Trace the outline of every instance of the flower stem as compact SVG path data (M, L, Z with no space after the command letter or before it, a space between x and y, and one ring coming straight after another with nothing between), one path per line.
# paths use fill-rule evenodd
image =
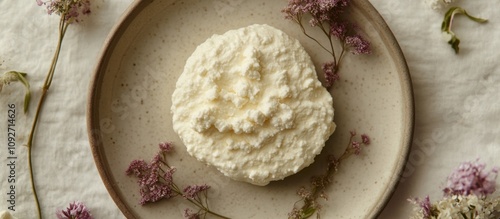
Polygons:
M325 173L319 177L320 182L316 185L313 185L311 189L311 196L304 198L303 203L304 203L301 208L302 212L308 212L308 210L312 208L316 211L313 206L315 201L323 193L326 188L332 181L333 175L337 171L339 167L342 162L353 154L354 154L352 147L350 147L353 141L354 135L351 134L349 141L345 150L339 158L335 158L332 154ZM308 215L302 218L309 218L312 214Z
M298 15L295 19L295 22L298 23L304 35L315 42L317 44L324 50L330 54L334 57L335 57L333 50L331 51L321 44L318 40L311 36L306 32L305 28L302 23L302 18L299 16Z
M230 218L219 214L215 212L210 210L208 206L208 195L206 191L206 189L203 194L204 194L204 201L198 196L197 195L194 199L188 198L184 198L188 201L206 213L224 219L230 219ZM184 197L184 193L182 192L180 188L175 182L171 182L171 184L169 185L172 190L177 196ZM160 160L161 162L162 163L170 169L172 169L171 168L165 160L165 153L162 153L162 155L163 159ZM167 181L169 181L162 175L159 176L162 180ZM160 169L163 173L167 173L164 169L160 167Z
M326 36L329 42L331 54L334 60L334 62L338 62L336 57L334 48L333 41L331 34L327 31L323 25L324 24L320 24L318 25L322 31ZM337 66L337 63L336 64Z
M35 132L40 114L41 111L46 98L47 92L51 84L57 63L58 58L60 53L62 43L68 24L65 20L62 14L59 26L59 37L57 46L50 68L48 72L42 88L42 93L39 101L37 107L31 130L29 136L27 144L28 150L28 166L30 171L30 175L31 185L37 209L38 217L40 219L42 218L42 212L40 206L39 200L36 189L33 170L32 152L33 142Z

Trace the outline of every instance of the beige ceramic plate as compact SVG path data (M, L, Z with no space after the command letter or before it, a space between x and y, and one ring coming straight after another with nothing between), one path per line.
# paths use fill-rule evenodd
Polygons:
M260 187L230 180L212 168L205 166L188 156L183 145L172 129L170 109L172 92L176 81L182 71L185 61L198 45L213 34L217 34L256 23L265 23L280 29L300 40L318 66L328 59L328 55L310 40L304 37L296 24L284 19L281 10L286 4L287 0L179 0L135 1L108 39L96 70L89 98L88 124L90 140L97 167L110 194L127 218L182 218L183 209L191 206L179 198L144 206L138 205L139 195L136 179L125 176L124 171L133 159L150 159L157 150L157 143L164 141L173 141L178 149L168 158L170 164L179 168L174 177L179 185L207 183L212 186L209 195L212 209L233 218L285 218L298 198L295 193L298 188L308 183L310 177L324 168L326 153L340 154L347 143L350 130L369 134L373 142L360 157L347 160L335 176L335 181L328 193L329 200L323 203L322 218L373 218L381 211L396 185L405 162L411 140L413 127L413 101L410 77L404 58L394 37L380 16L367 0L355 0L352 4L352 15L371 41L374 53L368 56L347 55L341 70L342 79L332 91L337 129L314 164L295 175L264 187Z

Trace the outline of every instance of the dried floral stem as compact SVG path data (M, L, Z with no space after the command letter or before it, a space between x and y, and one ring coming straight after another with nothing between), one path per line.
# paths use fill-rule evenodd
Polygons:
M346 46L347 46L345 42L341 44L342 49L336 64L336 71L338 71L338 69L339 69L342 62L343 57L344 58L346 50Z
M327 167L326 173L318 178L322 181L317 186L313 186L312 191L312 196L308 197L304 199L304 205L301 209L304 211L310 208L314 205L315 200L319 198L321 194L329 183L331 183L334 174L338 169L342 161L354 154L354 150L350 146L352 143L354 135L351 135L349 142L347 145L346 149L341 156L337 159L334 158L334 155L330 155L330 161Z
M361 150L361 144L365 145L369 145L370 141L369 137L365 134L361 135L362 141L358 142L354 141L354 137L356 136L356 132L351 132L350 138L346 148L339 158L335 158L333 154L328 157L328 165L324 174L319 176L313 177L311 181L310 191L306 191L303 186L297 193L303 198L296 202L292 211L289 215L289 219L303 219L311 217L315 213L322 207L318 204L317 199L321 197L327 199L325 192L327 186L333 182L333 175L338 169L341 163L352 155L356 155L360 154ZM301 202L304 204L298 209L296 205Z
M224 219L231 219L228 217L226 217L215 212L211 210L207 207L208 205L207 194L206 190L202 192L204 197L205 197L205 201L204 201L197 196L196 195L194 199L187 198L185 199L203 211L214 216ZM175 192L177 196L183 197L185 195L184 194L178 186L173 182L172 181L171 187L173 192ZM166 165L169 169L170 168L166 162L162 161L162 163ZM161 168L160 169L163 173L167 172ZM166 177L160 176L163 180L168 180L164 178Z
M207 207L208 205L208 197L207 192L205 189L203 192L203 196L205 197L205 201L201 200L199 196L195 196L194 200L189 198L186 198L189 202L196 206L203 211L214 216L224 219L230 219L230 218L217 213L211 210ZM185 195L184 194L176 183L172 181L171 185L170 185L173 191L179 196L183 197ZM163 160L160 160L162 164L164 164L167 168L171 169L172 167L169 166L167 162L165 162L166 158L166 154L162 153ZM159 169L164 173L167 173L164 169L160 167ZM162 175L159 176L164 180L167 181L167 179Z
M334 57L335 57L333 50L331 51L324 46L316 39L308 34L305 28L302 23L302 20L301 15L298 15L292 20L297 23L301 29L303 34L307 37L312 40L317 44L324 50L330 54Z
M65 19L63 14L60 19L59 28L59 37L57 46L50 68L48 72L42 88L42 93L39 101L37 107L31 130L29 136L27 144L28 150L28 165L30 172L31 188L32 186L33 195L37 206L38 218L41 219L42 215L39 200L36 189L34 178L32 157L32 153L33 141L41 110L42 110L47 94L47 92L52 82L55 70L59 56L63 39L69 24Z
M325 1L315 0L289 0L288 5L281 11L285 14L285 18L291 20L299 25L304 35L319 45L322 49L326 51L332 56L332 60L327 62L322 65L322 69L325 77L324 87L330 88L334 82L340 79L339 72L340 64L346 52L350 50L354 55L371 53L370 43L363 38L359 33L359 29L351 22L347 19L346 8L349 6L350 0ZM304 15L310 15L309 24L313 27L318 27L325 36L329 45L324 45L318 40L307 33L303 23ZM336 48L335 39L339 41L339 47Z
M125 172L128 175L133 175L138 178L141 197L140 204L143 205L145 204L175 197L181 197L196 206L198 210L194 213L189 209L185 209L184 217L189 218L204 218L209 215L224 219L230 219L209 209L207 190L211 187L207 185L190 185L182 189L174 182L173 175L177 168L171 166L167 163L166 154L173 150L173 145L167 142L159 144L160 151L154 156L150 163L148 163L143 160L133 160Z
M324 24L320 24L318 25L322 31L328 39L328 40L330 47L330 54L332 55L334 62L338 62L338 60L337 60L334 48L332 36L329 34L329 30L328 32L323 25ZM344 47L342 47L342 50L344 50ZM316 19L318 19L317 17Z

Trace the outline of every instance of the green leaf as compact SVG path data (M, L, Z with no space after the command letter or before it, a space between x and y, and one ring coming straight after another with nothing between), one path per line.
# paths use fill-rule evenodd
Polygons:
M484 23L487 22L487 19L483 19L481 18L475 17L467 13L463 8L459 7L452 7L445 13L444 18L441 26L441 30L444 34L449 35L449 39L448 42L454 50L457 55L459 52L459 47L460 41L458 37L456 35L451 29L455 15L459 14L463 14L473 21L480 23Z
M6 73L9 74L9 73L14 75L18 81L20 81L25 87L25 91L24 108L24 113L26 113L28 112L31 96L30 89L30 85L26 78L27 76L27 74L22 72L12 71Z
M316 209L313 207L309 207L305 209L302 212L302 219L305 219L310 217L315 213Z
M447 42L451 45L457 55L459 52L459 47L460 41L456 36L454 33L453 36L451 40Z

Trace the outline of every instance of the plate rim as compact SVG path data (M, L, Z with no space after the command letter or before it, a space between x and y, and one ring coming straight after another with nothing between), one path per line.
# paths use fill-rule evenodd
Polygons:
M102 83L104 76L103 70L105 72L108 65L109 56L114 50L122 34L125 32L129 25L145 7L155 0L134 0L122 14L110 31L102 47L97 59L97 63L92 74L93 74L90 82L87 100L87 107L86 111L87 119L87 131L90 145L95 164L102 181L108 193L114 202L126 218L136 218L130 209L128 205L124 203L121 195L117 192L118 190L108 167L107 161L105 157L101 152L103 147L102 142L102 134L100 129L99 114L96 109L100 106L99 100L101 88L100 84Z
M117 185L110 173L109 167L105 155L101 153L103 149L98 110L101 92L102 88L101 84L108 66L109 55L113 53L119 40L130 24L141 12L145 8L155 0L134 0L131 4L122 14L108 34L99 54L97 59L97 63L93 71L88 91L86 114L87 130L90 146L95 165L106 189L109 195L126 218L136 218L127 204L123 201L123 197L119 194ZM405 100L402 105L403 117L409 125L403 127L401 147L402 151L401 155L397 161L395 170L388 185L383 193L383 198L371 210L367 215L377 218L381 213L390 200L398 186L408 159L413 139L415 122L415 113L414 92L410 72L403 52L396 38L382 16L368 0L352 0L350 4L354 4L363 9L365 16L373 21L377 30L386 33L379 35L386 45L390 45L388 49L392 55L397 69L401 70L397 72L401 80L402 99Z

